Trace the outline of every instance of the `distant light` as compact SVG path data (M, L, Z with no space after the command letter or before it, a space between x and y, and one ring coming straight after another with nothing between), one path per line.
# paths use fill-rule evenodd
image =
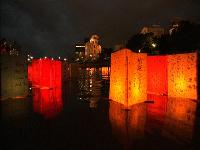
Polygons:
M141 51L141 49L139 49L139 54Z
M27 60L30 61L29 57Z
M45 55L45 60L47 58Z
M30 87L29 89L31 90L33 88Z
M52 60L54 59L52 58L51 58Z
M35 57L32 56L29 58L33 59Z
M156 47L156 43L152 43L152 47L156 48L154 47Z
M60 55L58 58L60 59Z
M76 47L86 47L84 46L76 45Z
M29 54L28 57L30 56Z
M92 57L92 55L90 53L90 57Z
M64 58L64 62L65 61L68 59Z

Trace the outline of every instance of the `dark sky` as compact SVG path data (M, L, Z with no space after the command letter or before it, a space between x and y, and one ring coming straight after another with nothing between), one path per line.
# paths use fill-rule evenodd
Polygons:
M84 38L89 37L94 33L99 34L101 38L101 43L103 47L111 47L116 44L128 39L132 35L137 32L145 25L150 25L158 22L162 25L167 25L173 17L180 17L186 20L191 20L195 22L200 20L200 0L1 0L1 38L4 37L8 39L16 40L19 44L23 46L24 51L31 51L34 55L41 56L47 55L48 56L69 56L74 50L74 44L80 42L84 41Z

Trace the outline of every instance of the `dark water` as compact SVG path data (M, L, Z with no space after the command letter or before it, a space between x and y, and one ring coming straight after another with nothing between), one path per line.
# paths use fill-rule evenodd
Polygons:
M79 79L72 79L62 84L62 88L44 89L32 89L31 94L28 98L15 100L11 99L1 102L1 140L0 149L24 149L28 150L37 149L46 149L79 150L83 149L90 150L107 150L111 149L115 150L126 149L144 149L163 150L176 149L187 150L200 149L200 128L199 109L195 101L187 99L183 99L171 98L164 96L148 95L148 99L154 101L152 102L135 104L128 109L124 109L124 105L108 100L109 88L109 82L107 74L103 77L98 71L92 70L82 71Z

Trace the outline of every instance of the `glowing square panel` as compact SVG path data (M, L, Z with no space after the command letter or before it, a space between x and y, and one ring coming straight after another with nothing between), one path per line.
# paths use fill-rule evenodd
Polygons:
M111 54L111 67L110 84L110 88L109 99L111 99L119 103L124 104L125 104L125 100L127 99L127 64L126 59L127 55L127 51L128 50L124 49Z
M147 59L147 65L148 63L147 72L148 79L147 84L147 90L148 94L167 95L168 93L168 85L167 64L167 56L148 56Z
M32 80L32 84L34 87L43 88L43 89L46 88L46 89L54 87L60 87L61 85L61 69L61 61L57 61L53 60L46 58L48 59L34 59L32 62L32 70L30 75L31 75Z
M197 53L186 53L188 54L183 54L169 55L168 58L168 95L171 97L180 97L193 99L197 99Z
M112 54L111 57L111 66L110 87L110 91L109 98L119 103L124 104L126 108L127 107L133 105L133 104L145 101L147 97L146 88L147 90L147 63L146 58L147 60L147 54L135 53L127 49L123 49Z
M144 102L147 98L147 54L143 53L133 53L132 51L128 51L128 89L128 106L130 106L134 104Z

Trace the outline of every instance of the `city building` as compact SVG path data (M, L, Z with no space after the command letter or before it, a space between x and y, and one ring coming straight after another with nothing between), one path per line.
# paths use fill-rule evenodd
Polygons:
M76 44L75 47L75 61L80 61L84 60L85 56L85 45L83 44Z
M153 25L151 26L143 27L140 33L142 34L153 33L154 36L157 37L161 37L161 34L162 36L165 32L164 28L163 28L159 25Z
M85 45L85 56L86 60L97 60L99 57L101 53L101 45L99 45L99 36L97 35L92 35L90 39Z

